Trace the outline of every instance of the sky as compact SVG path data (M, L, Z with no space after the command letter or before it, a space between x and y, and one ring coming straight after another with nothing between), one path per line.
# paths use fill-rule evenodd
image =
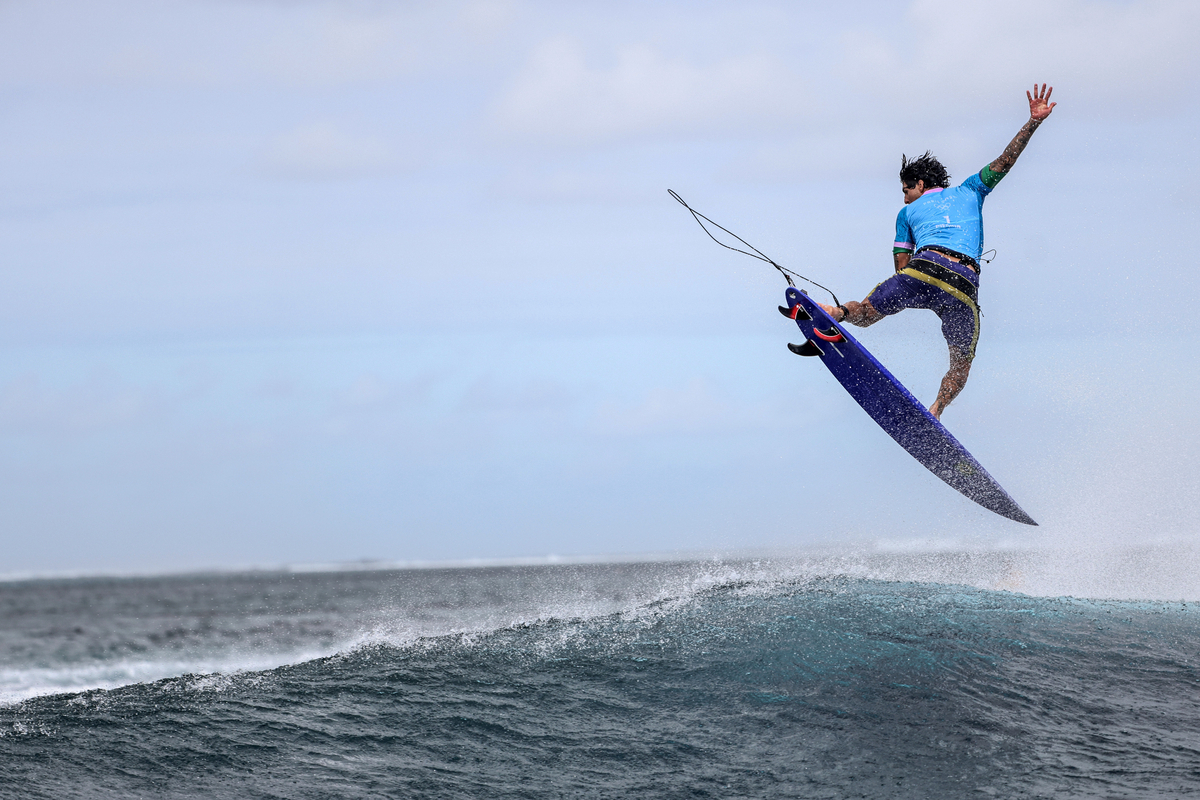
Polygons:
M1200 543L1199 432L1194 420L1200 326L1189 309L1195 281L1200 131L1200 7L1188 0L1047 0L814 3L270 2L39 2L0 2L0 575L172 570L362 560L423 561L749 551L859 542L905 547ZM878 430L819 364L787 352L798 331L775 311L786 285L771 268L715 246L666 192L670 189L780 262L856 300L890 274L900 155L934 151L959 182L997 156L1027 117L1026 89L1049 81L1059 105L985 206L986 246L998 252L982 273L983 332L970 383L942 420L1042 526L1029 529L990 514L938 482ZM907 311L858 336L918 397L931 402L947 358L934 315Z

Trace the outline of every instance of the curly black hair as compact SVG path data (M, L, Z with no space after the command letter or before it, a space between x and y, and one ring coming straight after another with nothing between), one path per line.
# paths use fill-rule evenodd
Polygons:
M950 176L945 168L931 152L927 151L924 155L909 160L906 155L902 155L902 164L899 176L903 184L907 187L912 187L919 181L924 181L926 188L932 188L937 187L946 188L950 187Z

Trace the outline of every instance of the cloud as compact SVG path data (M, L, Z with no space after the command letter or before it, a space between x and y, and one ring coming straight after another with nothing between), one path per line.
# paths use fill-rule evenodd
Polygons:
M1059 86L1058 98L1069 103L1083 99L1125 119L1154 110L1169 109L1180 92L1194 92L1194 76L1200 67L1200 52L1193 46L1194 32L1200 28L1200 5L1188 0L1144 0L1130 3L1092 2L1085 0L1012 0L1002 5L978 0L916 0L905 13L902 30L885 34L860 27L843 32L840 72L855 93L904 116L951 115L990 110L1004 94L1031 87L1036 79Z
M1056 86L1053 99L1061 103L1050 128L1096 119L1125 126L1196 112L1194 75L1200 70L1200 51L1188 43L1192 31L1200 29L1200 3L1148 0L1116 3L1081 0L1018 0L1004 4L966 0L917 0L895 13L829 31L836 46L827 64L811 60L798 67L810 78L818 123L779 128L777 137L763 137L727 166L728 175L759 180L827 179L892 174L899 153L931 148L948 163L974 164L993 157L1026 117L1025 91L1037 80Z
M154 3L147 0L117 0L102 5L74 2L0 4L0 85L61 86L89 85L198 87L275 85L295 89L321 89L386 82L472 63L485 44L498 41L513 18L505 3L386 4L348 0L305 2Z
M470 0L458 10L457 19L467 33L478 40L493 40L508 30L517 17L517 5L509 0Z
M491 188L492 196L507 201L518 199L536 202L602 202L644 200L650 190L639 181L632 181L629 176L601 166L547 163L543 161L532 165L523 165L523 169L513 169L498 178ZM662 190L656 186L651 191L656 201Z
M731 161L726 170L729 175L757 180L790 182L799 179L845 179L849 177L868 177L889 176L896 170L895 133L875 127L861 127L848 130L803 130L795 137L769 141Z
M269 145L264 159L268 172L279 177L324 180L354 178L388 171L398 166L398 161L389 145L378 137L348 132L337 124L329 121L321 121L302 125L278 137Z
M572 38L558 37L547 41L534 49L527 62L501 96L494 111L494 124L505 133L542 139L614 139L668 130L693 132L763 123L791 117L803 92L800 79L775 59L759 54L727 58L711 65L699 65L668 57L645 45L620 47L608 66L595 66L587 60L582 44Z
M156 419L176 408L181 400L195 394L194 387L176 390L172 395L159 389L139 386L106 372L96 372L87 378L66 387L51 385L34 372L16 376L0 384L0 434L41 434L77 436L96 433L116 428L129 428L144 424L149 419Z
M321 6L298 17L293 16L263 49L262 56L268 72L279 78L302 85L336 85L358 81L390 78L415 66L420 59L420 39L412 34L426 26L409 24L397 14L379 15L349 14L337 8Z

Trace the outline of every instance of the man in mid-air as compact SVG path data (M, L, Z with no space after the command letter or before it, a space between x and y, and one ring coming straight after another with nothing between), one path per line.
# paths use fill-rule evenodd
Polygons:
M982 206L985 198L1013 166L1036 129L1051 113L1056 103L1050 103L1052 87L1034 85L1033 93L1026 92L1031 116L998 158L958 186L950 189L950 175L931 153L910 160L903 156L900 174L905 206L898 214L893 256L896 274L879 284L861 303L852 301L840 306L821 306L834 320L865 327L907 308L931 309L940 317L951 361L930 411L937 419L967 383L979 333L980 317L978 308L979 260L983 251Z

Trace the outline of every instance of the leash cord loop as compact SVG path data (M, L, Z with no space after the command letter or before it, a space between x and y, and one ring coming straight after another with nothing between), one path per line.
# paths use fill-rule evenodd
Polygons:
M811 284L827 292L833 297L834 305L841 305L835 293L826 287L800 274L781 266L752 245L731 231L690 207L674 190L668 189L669 194L689 211L703 230L712 240L722 247L751 257L769 264L781 273L789 285L794 287L793 276ZM706 222L733 237L754 252L750 252L724 243L717 239L705 224Z

